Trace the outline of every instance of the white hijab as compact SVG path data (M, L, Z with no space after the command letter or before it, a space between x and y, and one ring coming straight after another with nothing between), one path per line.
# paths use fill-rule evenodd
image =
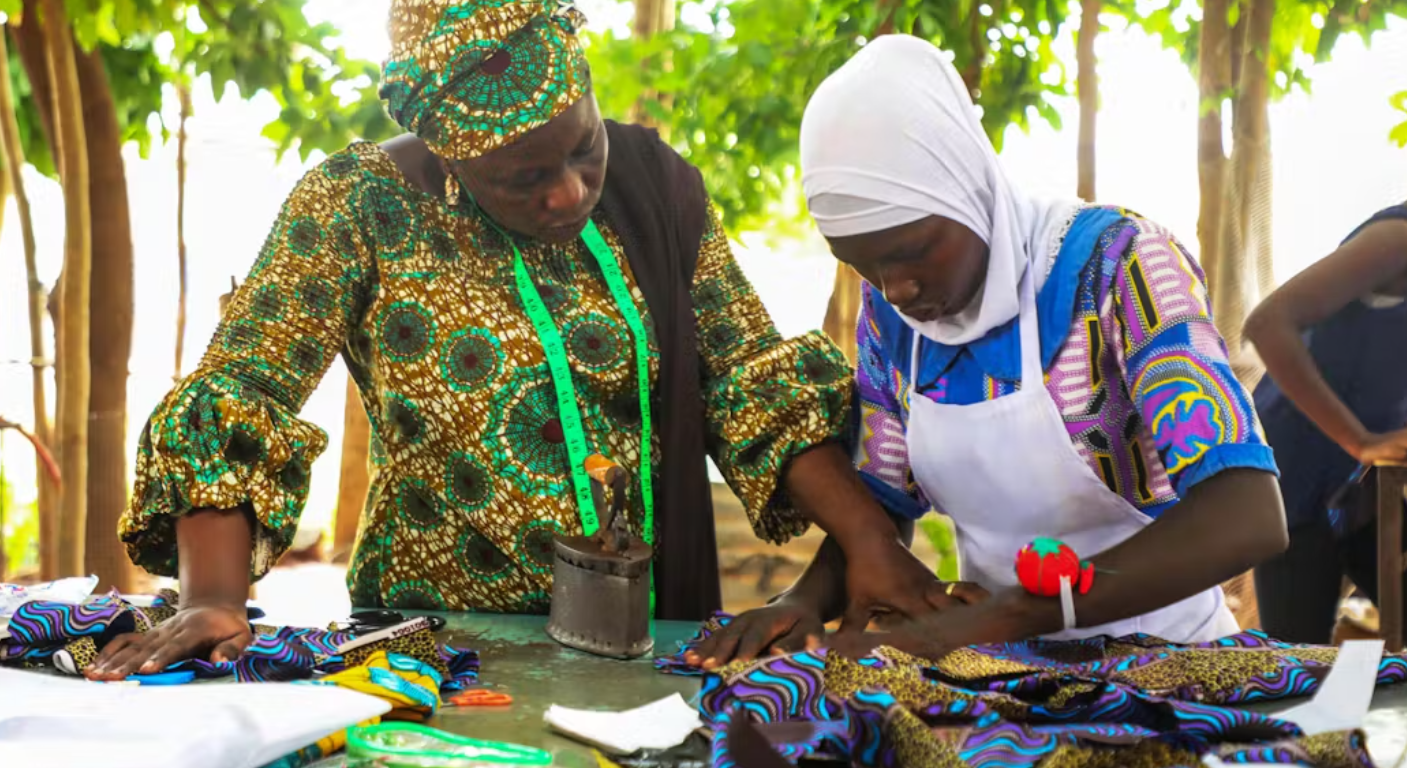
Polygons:
M939 49L916 37L889 34L873 41L822 83L807 105L800 132L802 181L810 212L824 236L843 237L885 230L937 214L967 226L989 246L990 255L984 287L969 306L956 315L922 323L900 314L908 325L927 338L949 345L970 344L1019 314L1019 283L1027 268L1035 268L1036 288L1044 281L1064 229L1079 208L1079 202L1037 202L1013 187L1004 173L961 78Z

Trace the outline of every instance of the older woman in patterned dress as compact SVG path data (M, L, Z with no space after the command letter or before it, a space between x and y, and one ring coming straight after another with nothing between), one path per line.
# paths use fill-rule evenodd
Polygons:
M407 135L381 146L360 142L330 157L298 183L197 370L163 400L141 434L135 491L119 532L135 562L157 574L180 574L182 612L156 631L111 642L89 675L109 679L192 655L235 656L249 637L243 606L248 584L263 575L288 547L305 501L309 468L327 437L296 414L339 351L358 385L373 426L374 478L348 573L352 601L360 606L541 613L549 606L553 538L595 526L580 467L584 452L603 454L632 470L631 517L637 533L657 544L658 617L700 619L720 606L704 451L708 452L744 503L758 536L779 543L817 522L867 565L849 584L859 603L912 613L924 610L934 576L913 559L837 444L848 419L852 378L833 346L817 333L784 342L738 267L697 173L650 132L601 120L576 32L583 19L571 5L550 0L394 0L382 95Z

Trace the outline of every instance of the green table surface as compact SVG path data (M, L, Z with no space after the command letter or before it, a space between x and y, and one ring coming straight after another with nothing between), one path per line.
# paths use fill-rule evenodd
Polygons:
M689 701L699 689L699 679L661 674L654 670L652 657L631 661L606 659L566 648L545 634L546 617L475 614L437 614L448 622L439 637L453 646L478 650L481 661L480 679L485 688L510 694L515 702L506 708L442 708L429 725L469 737L516 743L541 748L554 753L554 767L583 768L597 764L589 748L553 733L543 720L544 712L553 704L571 708L620 711L630 709L679 693ZM679 643L693 637L698 625L678 622L654 622L655 656L675 653Z
M448 621L440 636L449 644L478 650L481 657L481 680L485 687L513 695L514 705L499 709L468 709L444 708L429 724L457 734L533 746L553 752L555 766L583 768L597 764L589 748L550 732L542 717L551 704L584 709L623 710L640 706L679 692L687 701L698 691L699 679L656 673L650 659L625 662L600 658L565 648L546 635L544 617L473 614L438 614ZM1369 747L1379 768L1396 768L1407 749L1407 685L1379 689L1365 725ZM655 655L668 655L697 630L692 623L655 622ZM1253 708L1270 713L1290 707L1294 702L1278 702Z

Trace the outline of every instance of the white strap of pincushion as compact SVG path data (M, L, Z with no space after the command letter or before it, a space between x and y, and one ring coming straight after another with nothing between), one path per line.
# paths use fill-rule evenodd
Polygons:
M1076 628L1076 620L1071 581L1068 576L1062 576L1060 586L1060 596L1064 626L1064 630L1068 631Z

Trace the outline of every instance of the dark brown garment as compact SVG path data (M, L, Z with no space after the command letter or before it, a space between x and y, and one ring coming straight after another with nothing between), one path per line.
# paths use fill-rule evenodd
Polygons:
M621 240L633 272L653 318L661 357L659 383L651 407L663 452L655 472L655 512L657 523L655 578L658 619L699 621L722 607L710 485L707 474L705 414L691 286L707 218L707 197L700 172L671 149L649 128L606 121L610 153L601 204Z

